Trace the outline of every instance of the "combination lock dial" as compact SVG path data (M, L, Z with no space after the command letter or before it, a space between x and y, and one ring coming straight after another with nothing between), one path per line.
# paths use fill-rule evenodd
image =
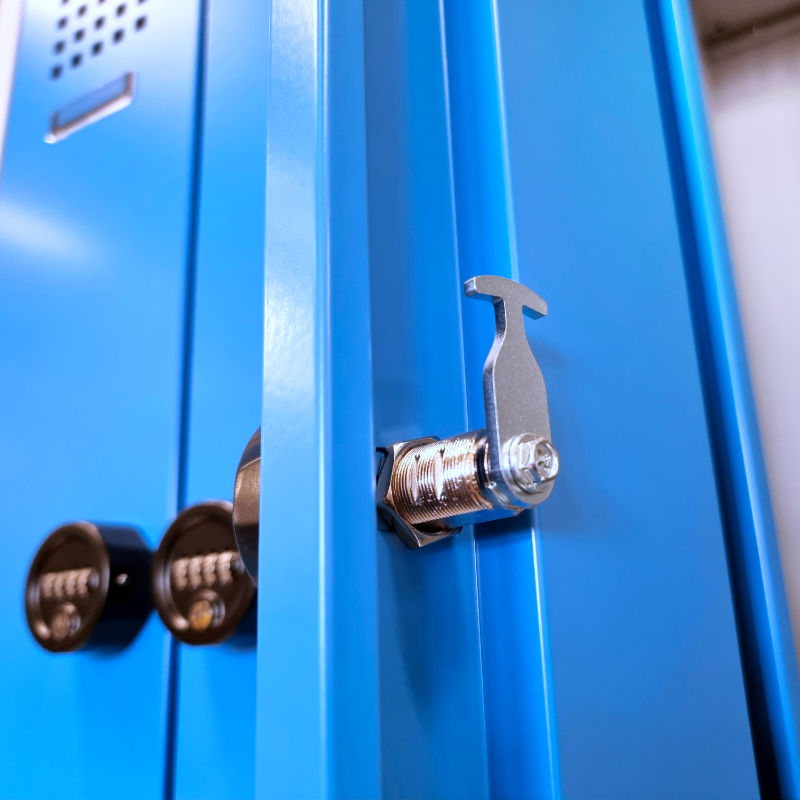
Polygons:
M151 609L149 582L151 556L146 544L136 529L124 527L94 524L80 521L62 526L49 535L35 555L28 574L25 593L26 615L31 632L38 643L50 652L66 652L81 649L112 650L124 647L134 638L144 623Z
M240 642L249 643L255 639L255 586L247 573L236 545L232 524L232 505L225 502L210 502L192 506L181 512L167 530L154 557L152 579L154 601L159 614L171 633L185 643L197 645L218 643L233 636Z

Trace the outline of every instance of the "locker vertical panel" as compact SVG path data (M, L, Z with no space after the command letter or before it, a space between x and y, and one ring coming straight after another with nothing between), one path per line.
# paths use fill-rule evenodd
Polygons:
M721 499L725 513L746 680L762 795L792 797L800 793L800 752L798 745L800 714L800 688L779 552L762 455L735 289L706 119L697 47L689 4L683 0L655 0L647 5L661 94L665 130L670 151L676 209L681 221L682 244L695 305L713 443L716 453Z
M0 483L5 504L0 563L0 594L5 620L0 746L4 794L14 798L159 797L164 777L168 637L153 615L130 648L112 655L78 653L54 656L38 648L26 628L22 600L26 570L39 543L54 526L73 519L137 524L154 545L174 511L178 454L184 287L189 222L197 17L194 3L149 2L118 4L29 2L25 8L0 193L0 322L2 391ZM80 100L84 111L98 101L94 92L132 71L137 89L131 105L52 144L45 143L52 113Z
M521 796L515 777L528 787L518 762L543 733L527 716L532 705L549 709L555 757L541 767L556 773L549 783L567 797L745 798L759 796L741 671L726 558L676 218L644 8L640 2L606 5L572 2L549 6L498 0L496 12L499 53L497 72L506 122L490 145L507 149L510 224L517 235L505 271L543 295L550 315L530 326L529 334L547 381L554 442L561 452L562 471L552 495L536 512L501 531L486 530L478 540L484 650L501 647L508 636L529 642L545 636L543 682L538 661L528 681L520 670L516 707L505 687L507 665L494 653L494 669L486 658L487 705L498 712L490 724L489 742L500 742L493 765L501 796ZM504 566L515 567L520 557L528 559L530 597L526 609ZM504 738L505 725L519 732L516 742Z
M231 499L236 466L247 440L260 423L263 331L263 268L267 62L269 31L268 4L258 0L232 4L219 0L209 0L206 15L202 153L191 367L186 505L210 499ZM175 798L253 798L254 792L256 650L227 642L212 646L179 645Z
M340 4L312 0L272 0L271 11L266 200L264 386L262 421L261 538L259 556L256 796L266 798L380 797L380 759L378 703L376 556L371 392L369 306L365 186L363 18L361 2Z

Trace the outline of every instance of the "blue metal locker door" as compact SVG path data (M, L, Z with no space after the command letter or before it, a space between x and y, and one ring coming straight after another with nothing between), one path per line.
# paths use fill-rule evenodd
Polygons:
M562 458L562 471L551 498L535 512L498 529L487 526L477 538L491 784L495 797L637 798L740 798L759 797L722 527L655 73L643 3L539 3L499 0L463 14L456 4L445 4L462 279L483 270L518 278L548 300L549 314L528 332L548 383L553 436ZM467 303L465 333L472 408L480 409L479 375L491 320L489 309Z
M35 644L25 624L22 599L26 572L39 542L58 524L77 519L135 524L154 546L176 509L185 278L191 210L197 18L195 2L119 2L30 0L25 9L0 192L0 412L0 484L4 505L0 567L0 604L4 610L0 759L5 797L56 798L159 797L163 788L167 729L168 635L154 614L129 649L111 655L46 653ZM98 100L86 95L134 71L137 89L131 105L51 145L44 142L52 113L80 99L85 110Z
M203 130L191 362L191 386L187 411L188 443L186 505L210 499L231 499L236 466L244 446L260 423L263 331L263 281L266 97L266 76L269 35L268 3L260 0L233 3L211 0L206 5L203 93ZM242 800L253 797L255 773L256 650L227 642L212 646L178 645L177 713L175 753L175 797L179 800Z

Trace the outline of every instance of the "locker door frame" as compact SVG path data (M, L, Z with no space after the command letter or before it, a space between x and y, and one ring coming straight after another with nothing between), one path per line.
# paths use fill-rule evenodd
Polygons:
M268 131L264 393L263 397L256 794L263 798L421 796L486 798L488 789L474 545L470 531L426 551L408 551L392 533L379 530L374 495L378 453L394 421L372 403L397 400L402 435L411 434L425 420L461 427L466 423L459 287L456 266L441 7L422 2L368 9L365 3L337 4L327 0L275 0L272 5ZM383 75L366 74L365 30L371 29L390 53ZM388 237L379 259L372 253L374 215L402 241ZM367 164L367 149L378 140L389 145ZM402 364L394 363L391 341L399 341ZM404 179L412 168L417 180Z
M761 789L765 796L800 796L800 684L777 541L746 356L706 114L696 35L689 0L647 0L646 7L660 90L664 126L670 157L676 209L681 223L682 248L692 295L694 320L704 374L705 403L711 432L720 501L726 526L728 552L751 721Z
M262 432L256 746L256 797L289 798L344 796L380 797L378 674L374 652L376 617L374 506L364 499L363 487L375 479L366 466L372 463L369 303L365 190L363 76L363 27L361 1L332 6L329 0L275 0L271 3L266 208L264 382ZM328 482L333 457L345 459L334 491ZM330 411L330 398L350 409L349 417ZM332 547L331 529L348 530Z

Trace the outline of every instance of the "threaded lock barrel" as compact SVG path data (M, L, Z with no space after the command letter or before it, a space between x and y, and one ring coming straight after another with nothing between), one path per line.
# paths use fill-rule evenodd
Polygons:
M391 477L391 494L396 511L410 524L418 525L493 508L493 504L481 492L481 476L485 473L482 461L485 457L486 438L483 430L468 433L413 447L402 454L395 464Z

